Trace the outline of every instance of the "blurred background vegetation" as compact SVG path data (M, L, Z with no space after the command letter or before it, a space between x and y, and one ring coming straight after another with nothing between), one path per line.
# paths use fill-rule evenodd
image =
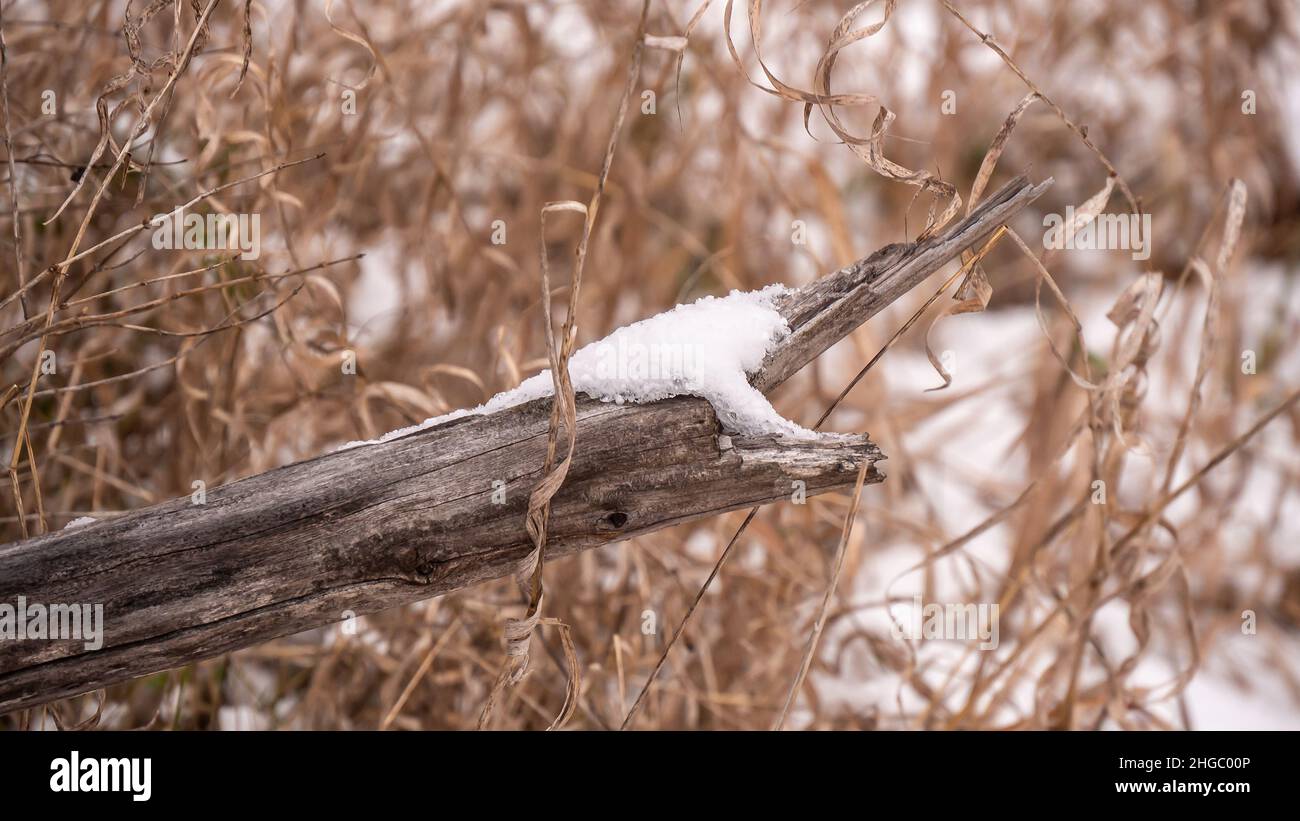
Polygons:
M1252 439L1237 437L1299 386L1297 265L1300 260L1300 14L1292 0L1092 2L881 0L847 19L848 2L772 2L729 10L739 67L728 50L725 2L652 0L645 55L585 267L578 322L580 344L697 296L808 280L917 233L948 200L876 172L829 127L826 112L756 86L815 89L828 42L883 21L879 31L837 52L828 90L874 98L832 108L845 132L867 138L884 105L897 117L876 144L890 160L953 185L965 203L996 134L1029 92L1039 90L1008 136L989 189L1024 171L1057 184L1013 225L1064 295L1054 299L1037 264L1006 239L982 263L993 291L985 312L944 319L929 336L954 378L946 390L924 354L927 322L908 332L831 417L827 429L869 431L888 456L886 483L866 489L828 629L789 726L822 728L1300 726L1300 415L1293 404ZM0 428L9 478L0 507L5 542L219 485L482 400L544 367L538 216L547 201L591 198L642 14L640 2L220 2L175 86L167 82L208 2L3 2L5 158L0 196ZM264 645L0 720L0 726L472 728L501 661L501 615L518 601L506 581ZM722 729L770 727L790 688L828 579L849 499L836 494L761 510L672 654L634 727ZM570 625L584 676L574 728L617 728L741 517L735 513L548 564L546 612ZM957 265L855 333L774 395L782 414L808 425ZM1139 263L1126 250L1045 252L1042 221L1106 188L1109 162L1118 175L1106 210L1150 213L1152 259ZM262 256L155 249L147 232L114 236L222 185L194 211L260 215ZM918 593L927 601L1000 603L1000 645L893 639L888 607L902 620ZM559 711L567 677L557 637L547 634L529 676L498 709L494 727L546 727ZM553 283L566 283L582 220L558 215L547 225ZM1165 495L1225 450L1232 454L1171 504ZM149 111L128 163L107 178L136 120Z

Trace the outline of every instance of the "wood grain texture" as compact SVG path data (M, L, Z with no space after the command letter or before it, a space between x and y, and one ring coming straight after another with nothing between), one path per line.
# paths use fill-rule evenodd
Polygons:
M792 333L784 344L769 354L762 368L750 382L765 393L781 383L871 317L911 290L963 251L976 245L1040 195L1053 183L1051 177L1033 186L1021 175L980 203L968 216L924 243L888 244L871 255L783 297L777 305L790 323Z
M80 640L0 640L0 712L43 703L342 620L347 609L363 615L509 575L530 547L523 523L528 493L539 479L546 446L550 399L543 399L488 416L468 416L393 441L329 454L211 489L201 506L186 497L88 525L0 546L0 603L104 604L103 646L89 651ZM866 435L828 435L814 442L723 435L709 403L685 397L644 405L615 405L579 399L576 455L567 480L551 503L548 556L564 555L735 509L791 498L794 481L804 481L808 495L851 487L864 460L872 464L867 482L883 479L873 464L884 457ZM794 330L753 381L769 391L872 315L992 231L1046 188L1018 179L995 194L967 219L925 244L895 245L787 296L780 306ZM504 482L505 502L492 499L496 481Z

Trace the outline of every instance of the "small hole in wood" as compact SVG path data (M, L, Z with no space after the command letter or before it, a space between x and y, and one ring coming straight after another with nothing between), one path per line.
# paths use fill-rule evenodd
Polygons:
M628 522L628 515L620 511L616 511L606 516L606 521L615 529L621 528Z

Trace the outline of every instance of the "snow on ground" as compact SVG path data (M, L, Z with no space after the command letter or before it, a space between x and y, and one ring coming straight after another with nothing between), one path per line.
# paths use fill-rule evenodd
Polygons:
M1024 368L1045 343L1032 307L1003 309L951 319L936 327L932 341L936 353L957 352L948 362L956 392L989 382L995 386L981 394L978 414L962 401L907 430L904 443L912 454L930 454L917 467L917 480L929 506L911 511L951 538L977 525L989 514L988 499L981 497L981 481L994 465L1023 486L1025 466L1012 441L1023 426L1024 411L1016 392L1023 383ZM1222 635L1183 694L1193 729L1300 729L1300 707L1269 659L1272 637ZM914 570L923 546L919 544L875 548L857 576L840 587L840 603L859 605L854 614L829 629L822 645L825 652L862 629L887 637L892 625L882 601L889 596L894 618L905 622L913 616L912 596L922 593L922 574ZM1200 345L1200 323L1206 306L1203 291L1193 288L1170 296L1161 313L1169 327L1185 321L1194 329L1177 345L1169 336L1150 368L1152 384L1142 411L1148 421L1178 419L1184 413ZM875 708L886 717L923 707L909 687L870 660L871 656L860 643L843 656L848 662L840 676L814 675L822 705L839 704L858 713ZM971 572L999 573L1007 559L1007 530L999 525L973 539L962 551L975 565L955 558L931 564L934 601L960 602L971 588ZM1249 328L1279 327L1278 316L1300 316L1300 292L1289 289L1285 270L1250 270L1251 288L1241 290ZM1269 521L1280 476L1278 465L1258 459L1245 476L1239 506L1224 527L1255 528ZM918 398L941 381L922 352L899 347L882 360L879 374L890 396ZM1106 316L1115 293L1099 291L1072 297L1090 351L1106 354L1116 331ZM1119 601L1104 606L1094 619L1096 635L1112 658L1123 658L1136 649L1126 603ZM966 672L978 655L967 642L923 641L916 644L920 657L942 674L934 681L940 685L954 666ZM1300 563L1300 505L1291 504L1273 524L1270 548L1280 560ZM1133 684L1167 689L1187 659L1147 655L1129 679ZM1300 383L1300 352L1282 351L1270 365L1272 379L1282 386ZM1282 455L1293 447L1284 423L1262 430L1257 441L1260 452ZM1031 710L1033 690L1028 686L995 718L1009 723ZM1153 438L1151 455L1132 458L1163 472L1171 442ZM1179 466L1178 479L1189 475L1210 456L1192 448ZM1178 726L1178 703L1171 697L1154 706L1160 716ZM1242 431L1272 403L1247 407L1235 424ZM1252 590L1258 581L1241 568L1231 581ZM1186 505L1170 510L1177 520L1190 511ZM1245 339L1244 344L1262 348L1263 340Z

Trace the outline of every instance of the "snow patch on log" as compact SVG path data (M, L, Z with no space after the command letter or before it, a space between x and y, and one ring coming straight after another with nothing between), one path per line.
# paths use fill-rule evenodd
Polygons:
M621 328L573 353L568 367L575 392L612 403L649 403L676 396L697 396L710 402L725 432L743 435L773 435L799 439L816 439L817 434L780 416L765 397L747 378L759 369L768 353L791 332L788 323L773 303L790 290L779 284L749 292L734 291L726 297L708 296ZM553 381L549 368L523 381L517 388L500 393L476 408L459 410L390 432L376 440L349 442L339 450L395 439L469 415L489 414L553 394Z

